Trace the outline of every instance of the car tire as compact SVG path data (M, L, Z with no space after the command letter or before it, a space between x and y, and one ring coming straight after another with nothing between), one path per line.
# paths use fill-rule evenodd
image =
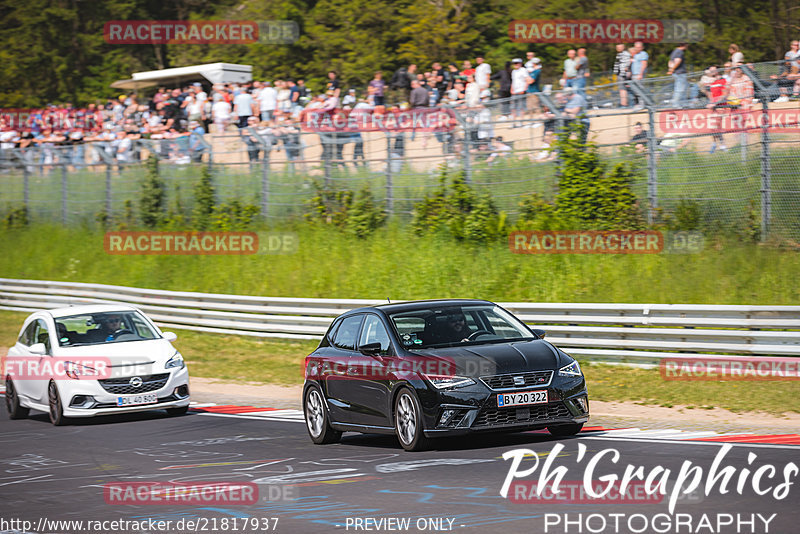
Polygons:
M49 416L51 423L55 426L62 426L66 424L66 418L63 413L63 409L59 393L56 385L54 381L50 381L48 388Z
M181 407L167 408L166 411L169 416L182 416L186 414L187 414L189 407L188 405Z
M394 411L395 432L402 447L407 451L419 451L427 449L430 445L430 441L424 434L424 427L422 419L422 410L417 396L409 389L403 387L398 394L395 400Z
M559 425L547 427L547 429L551 435L559 437L564 437L577 435L580 432L584 425L584 423L578 423L572 424Z
M21 406L17 392L10 377L7 377L5 382L6 388L5 397L7 410L9 415L9 418L13 420L22 419L27 417L29 413L29 409Z
M312 440L316 444L329 444L338 442L341 438L342 432L334 430L331 426L326 406L319 388L312 386L307 389L304 398L303 408L307 431Z

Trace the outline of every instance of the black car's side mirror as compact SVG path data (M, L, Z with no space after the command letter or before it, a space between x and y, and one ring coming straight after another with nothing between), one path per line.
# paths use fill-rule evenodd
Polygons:
M541 329L532 329L533 333L536 334L539 338L544 339L546 336L546 331Z
M373 342L375 343L370 343L359 346L359 351L365 355L378 356L382 350L382 346L380 342Z

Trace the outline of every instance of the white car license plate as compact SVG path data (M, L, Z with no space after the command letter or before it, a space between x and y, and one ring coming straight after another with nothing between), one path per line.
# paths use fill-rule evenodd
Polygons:
M531 391L514 393L498 394L497 399L498 407L504 407L537 404L548 403L548 397L547 390L537 390L535 391Z
M146 394L126 396L122 396L117 398L117 406L128 406L145 404L156 403L157 401L157 395L154 393L150 394Z

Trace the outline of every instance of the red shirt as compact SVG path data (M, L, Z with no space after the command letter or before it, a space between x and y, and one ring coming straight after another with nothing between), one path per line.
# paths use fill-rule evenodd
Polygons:
M715 101L719 100L722 96L724 92L726 84L726 80L720 77L712 83L709 87L712 99Z

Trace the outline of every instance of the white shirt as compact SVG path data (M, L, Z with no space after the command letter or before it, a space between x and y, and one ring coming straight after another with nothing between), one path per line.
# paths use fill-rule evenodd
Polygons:
M524 93L527 89L529 76L527 70L522 67L511 70L511 92L514 94Z
M480 89L477 82L467 84L465 91L465 102L468 107L477 107L480 103Z
M731 58L731 62L733 66L742 64L744 60L744 57L742 52L736 52L732 54Z
M252 111L253 99L251 95L243 91L234 98L235 113L240 117L251 116L253 112Z
M224 101L225 100L221 100L213 104L212 109L212 114L215 120L226 120L230 118L231 110L230 104Z
M259 102L261 111L273 111L277 108L277 104L278 96L277 91L272 87L263 87L259 94Z
M490 83L491 67L488 63L484 62L477 66L475 70L475 79L478 84L483 88L488 87Z

